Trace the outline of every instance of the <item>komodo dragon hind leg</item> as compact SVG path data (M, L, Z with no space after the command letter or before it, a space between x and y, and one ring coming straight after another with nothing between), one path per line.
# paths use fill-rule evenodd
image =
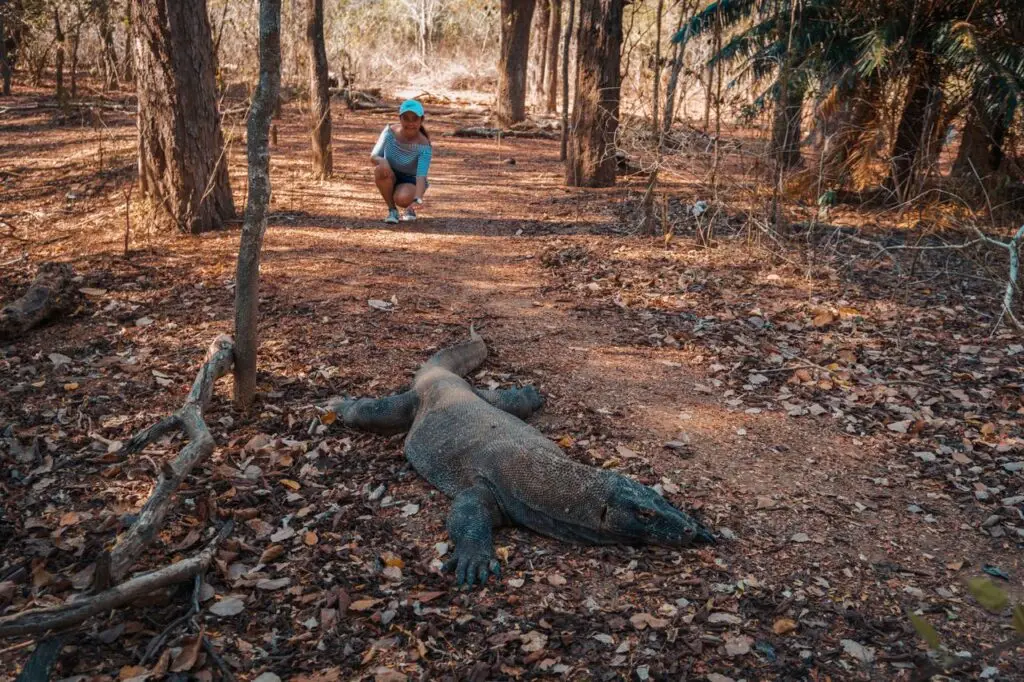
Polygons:
M528 385L521 388L494 390L473 389L475 394L495 407L524 420L528 418L544 405L544 399L532 385Z
M455 573L457 585L473 585L475 581L483 585L491 574L500 578L500 565L494 555L493 542L493 528L504 523L504 515L490 490L480 484L462 491L454 497L447 524L450 537L455 546L453 556L443 565L443 570Z
M385 435L395 435L409 430L414 420L418 401L416 394L412 391L407 391L398 395L377 399L366 398L354 399L345 398L336 400L330 404L330 408L342 418L343 423L347 426Z

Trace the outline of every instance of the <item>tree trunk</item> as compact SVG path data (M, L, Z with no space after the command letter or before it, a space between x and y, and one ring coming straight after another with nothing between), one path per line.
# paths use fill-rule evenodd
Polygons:
M56 96L59 103L64 104L66 100L66 94L63 80L64 72L65 50L65 35L62 28L58 8L54 7L54 24L56 51L55 54L55 78Z
M557 112L557 90L558 82L559 50L561 34L561 24L562 0L550 0L551 6L547 42L548 53L547 62L547 73L545 79L545 88L546 94L545 111L551 115Z
M522 121L526 118L525 108L526 80L532 16L535 8L535 0L501 0L501 31L499 65L499 84L497 108L497 116L500 123L506 125Z
M121 82L128 84L134 80L134 62L135 56L133 46L135 34L133 16L133 10L134 0L129 0L125 7L125 14L124 18L125 30L125 38L120 77Z
M102 1L97 3L98 19L98 30L101 46L101 70L104 90L111 90L116 86L118 78L117 73L117 56L114 41L114 34L110 19L110 6L108 2Z
M674 120L674 109L679 77L682 68L684 53L682 43L675 43L669 79L666 89L664 113L662 121L663 134L667 135L670 130ZM672 35L679 34L684 20L689 15L689 1L680 4L680 11L675 30Z
M652 118L652 130L659 131L658 118L658 112L660 104L661 58L661 46L662 18L664 6L664 0L658 0L656 11L656 24L655 47L653 70Z
M70 93L71 99L77 99L77 81L78 61L82 23L84 22L84 18L79 17L72 34L71 45Z
M259 82L253 100L247 127L248 197L237 265L235 307L235 357L234 396L237 405L244 409L251 405L255 396L258 340L257 334L260 256L271 192L269 168L270 154L268 138L272 112L279 95L281 58L280 45L280 24L281 0L260 0L260 25L259 48L260 69Z
M534 36L531 40L534 47L531 56L530 79L531 85L531 100L539 105L544 103L544 84L548 52L547 42L551 9L549 0L536 0L536 9L533 22L533 32Z
M983 180L999 172L1003 163L1004 156L1003 145L1011 123L1014 117L1016 102L1010 98L1003 99L999 107L994 111L988 106L995 94L995 86L989 81L980 81L975 84L961 139L959 150L952 169L952 175L974 183L979 179Z
M11 93L11 88L12 70L7 51L7 37L4 20L6 10L7 0L0 0L0 82L0 95L8 97Z
M575 8L575 0L569 0L562 47L562 111L561 128L560 161L566 161L567 157L569 114L569 59L571 39L573 33Z
M577 57L580 68L579 82L574 104L572 130L566 162L566 183L572 186L606 187L614 185L616 173L615 140L618 124L621 48L623 33L622 19L625 0L581 0L579 41Z
M930 136L930 131L938 115L936 98L940 96L941 71L934 55L923 55L923 62L911 76L908 91L908 96L896 132L891 154L890 175L883 185L895 194L900 202L907 200L916 184L921 169L918 162L923 146Z
M801 165L801 132L802 114L805 91L801 85L792 81L788 73L786 78L780 78L780 91L774 114L772 137L772 152L778 166L786 171Z
M234 206L229 183L220 118L217 108L212 41L205 0L132 0L133 13L132 22L136 33L134 62L137 74L140 190L156 209L182 232L194 233L221 228L226 220L234 216Z
M310 0L306 37L309 49L310 73L310 119L313 169L314 178L323 179L330 177L333 172L333 157L331 141L332 129L330 102L328 86L328 69L324 38L324 23L323 0Z

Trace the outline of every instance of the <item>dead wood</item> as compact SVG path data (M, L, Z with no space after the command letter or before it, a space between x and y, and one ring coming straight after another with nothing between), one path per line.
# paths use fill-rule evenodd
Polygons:
M72 308L77 298L77 292L73 286L74 273L70 265L63 263L43 263L39 268L36 278L22 296L0 310L0 340L14 339L36 326Z
M450 134L455 137L474 138L494 138L500 135L506 138L537 138L555 140L560 139L560 132L540 128L524 129L503 129L479 126L471 126L458 129Z
M169 417L135 435L127 445L128 452L137 452L149 443L175 428L183 430L190 440L174 460L164 465L153 492L140 511L136 520L119 540L110 555L110 579L114 582L121 580L159 530L170 508L171 496L194 466L212 452L215 443L202 416L209 402L215 381L230 371L234 362L234 345L230 336L220 335L212 343L182 408ZM106 585L97 585L102 590Z
M207 569L215 554L218 546L233 530L233 521L227 521L210 543L198 554L160 569L143 574L94 596L56 607L33 609L0 618L0 637L9 637L63 630L78 625L91 617L120 607L162 588L188 580Z

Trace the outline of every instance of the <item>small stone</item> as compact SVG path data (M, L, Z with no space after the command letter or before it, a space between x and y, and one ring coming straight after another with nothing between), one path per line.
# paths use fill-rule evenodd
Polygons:
M707 623L714 624L739 625L743 623L742 618L733 614L722 612L715 612L708 616Z
M1003 469L1008 472L1012 473L1024 470L1024 461L1018 461L1014 462L1007 462L1002 465Z
M1001 520L1001 516L997 514L993 514L986 518L986 519L982 524L982 528L989 528L998 524Z
M918 514L923 512L922 508L915 504L910 504L907 508L910 513Z
M1024 503L1024 495L1019 495L1015 496L1009 497L1001 499L1001 504L1005 506L1012 507Z
M843 639L840 643L843 648L844 652L865 665L872 663L875 657L875 653L874 648L866 647L853 640L847 639Z
M795 543L805 543L810 542L810 537L805 533L799 532L801 533L796 533L791 537L791 541Z
M913 452L914 456L918 458L923 462L928 463L935 462L937 458L936 454L932 452L926 451L922 451L920 452Z
M987 501L990 497L990 493L982 490L978 490L974 493L977 500L982 501Z

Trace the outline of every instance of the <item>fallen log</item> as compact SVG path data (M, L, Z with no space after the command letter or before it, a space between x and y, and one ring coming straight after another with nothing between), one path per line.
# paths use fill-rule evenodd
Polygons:
M505 138L537 138L555 140L560 139L560 132L538 128L530 129L512 129L504 130L497 128L478 126L471 126L458 129L451 134L451 136L469 138L494 138L500 135Z
M212 343L183 406L172 415L137 434L128 442L126 450L130 453L139 451L148 443L175 429L182 429L190 440L172 462L165 462L152 493L140 511L135 521L118 540L109 557L109 571L104 571L103 579L94 585L95 590L105 589L108 583L117 583L126 575L131 566L155 537L170 509L172 495L195 465L208 456L214 450L214 441L204 420L203 414L209 402L215 381L227 374L234 364L233 351L234 345L230 336L220 335Z
M126 582L90 597L56 607L33 609L0 618L0 637L21 636L63 630L78 625L92 616L107 612L125 605L156 590L185 581L206 570L214 557L218 546L233 530L233 521L228 521L205 548L198 554L160 569L139 575Z
M23 295L0 310L0 340L10 340L20 336L34 327L72 308L77 299L77 291L73 285L74 272L70 265L63 263L43 263L39 268L35 279Z

